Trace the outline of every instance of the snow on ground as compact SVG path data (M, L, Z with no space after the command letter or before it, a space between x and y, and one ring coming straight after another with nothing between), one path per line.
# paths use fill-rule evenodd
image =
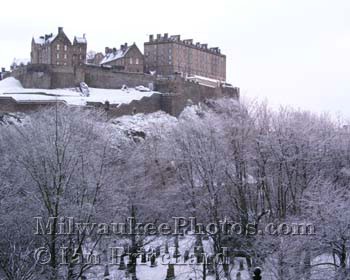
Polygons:
M17 101L21 102L40 101L64 101L70 105L78 105L83 106L87 104L87 102L101 102L103 103L107 101L111 104L127 104L134 100L139 100L146 96L150 96L154 94L158 94L158 92L152 91L141 91L134 88L129 88L124 90L120 89L106 89L90 88L90 97L81 96L81 92L74 88L70 89L27 89L23 88L20 82L14 78L10 77L0 81L0 97L11 97Z
M120 130L125 132L130 131L141 131L149 134L149 133L162 131L162 135L165 135L166 133L171 131L177 122L177 118L170 115L161 111L148 114L142 114L142 113L130 116L128 115L117 118L111 121L116 128Z
M174 264L175 276L175 280L190 280L188 279L198 280L202 279L203 268L203 264L195 264L194 249L196 238L194 235L186 235L188 236L179 237L179 248L180 256L177 261L172 257L174 253L174 237L164 237L164 236L156 238L145 247L146 252L151 246L154 250L157 246L161 246L160 256L156 258L156 266L152 267L150 265L150 259L145 264L141 262L141 256L137 260L137 270L136 268L137 279L142 280L162 280L166 279L168 263ZM103 276L105 272L105 265L108 261L94 267L84 274L90 280L97 280L102 279L119 280L132 279L126 277L126 270L119 270L119 259L116 263L108 266L109 276L104 278ZM247 264L244 258L238 257L234 259L234 264L230 265L230 271L231 279L236 279L237 273L240 272L241 276L240 280L251 280L250 274L247 268ZM208 240L207 244L203 244L206 253L210 254L213 252ZM184 262L184 256L185 250L190 250L190 257L188 261ZM169 254L165 254L165 243L167 240L169 247ZM214 280L216 275L207 275L207 280ZM243 261L244 270L239 271L239 263ZM227 280L227 278L222 275L221 280ZM128 257L125 257L124 262L128 263Z
M175 280L198 280L202 279L203 268L202 264L197 265L194 250L196 239L196 235L190 234L183 236L179 236L179 250L180 256L177 261L173 256L175 249L175 240L173 236L165 236L151 237L145 240L145 249L147 253L152 248L154 249L160 246L160 256L156 258L156 266L151 267L149 259L146 263L141 263L141 256L137 260L137 279L142 280L165 280L169 263L174 264L175 276ZM236 274L240 273L241 276L240 280L251 280L252 278L245 258L239 257L235 257L229 268L231 277L225 277L220 268L221 279L226 280L230 279L234 280L238 279ZM272 254L263 266L262 280L277 280L278 260ZM312 268L311 276L310 280L325 280L334 279L334 267L325 265L325 267L316 267ZM126 270L119 270L119 260L108 267L110 280L126 280L131 278L126 277ZM98 280L107 278L103 278L107 261L94 267L85 274L89 280ZM312 264L327 263L333 263L332 255L322 255L312 259ZM213 255L213 246L210 239L202 239L204 252L208 255ZM184 258L186 249L190 252L189 258L185 263ZM216 275L208 274L206 280L214 280ZM165 253L165 243L168 243L169 249L169 254ZM118 243L113 246L122 246L123 242ZM125 257L123 262L128 263L128 257ZM240 270L240 263L243 262L243 270Z

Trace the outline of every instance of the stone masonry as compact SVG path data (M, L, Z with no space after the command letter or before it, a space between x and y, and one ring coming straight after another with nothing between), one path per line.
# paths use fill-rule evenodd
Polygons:
M85 64L86 58L87 46L87 42L85 36L81 37L74 37L73 44L64 32L62 27L58 27L58 33L55 35L51 34L47 34L38 38L33 38L31 46L31 64L45 64L54 65L73 66L77 66Z
M149 36L149 41L144 43L145 67L145 72L155 71L158 75L169 76L178 73L184 76L188 76L197 75L222 81L226 81L226 56L222 54L220 49L217 47L209 48L207 44L195 43L194 44L193 39L181 40L180 35L169 36L166 32L163 37L160 33L155 37L152 35Z

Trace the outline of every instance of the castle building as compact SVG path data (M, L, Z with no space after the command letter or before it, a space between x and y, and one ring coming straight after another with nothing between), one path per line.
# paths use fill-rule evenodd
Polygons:
M51 34L42 36L38 38L33 38L31 45L31 64L50 64L55 65L76 66L84 64L86 60L87 45L87 41L84 34L83 37L74 37L73 44L64 32L62 27L58 27L58 33L55 35Z
M105 55L101 62L100 61L101 66L108 66L115 69L122 71L129 72L138 72L143 73L144 67L144 59L143 55L135 43L130 46L126 43L120 46L120 49L105 47Z
M152 35L149 36L149 41L144 43L145 67L145 72L150 72L155 71L157 75L169 76L177 73L186 76L194 76L196 75L222 81L226 81L226 56L222 54L219 48L208 48L208 44L193 43L193 39L181 40L180 35L169 36L166 32L163 37L160 33L156 38Z

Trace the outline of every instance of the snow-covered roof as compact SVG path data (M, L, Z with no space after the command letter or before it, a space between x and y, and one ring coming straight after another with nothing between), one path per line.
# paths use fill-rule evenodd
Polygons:
M105 55L100 64L104 64L118 59L123 58L130 48L131 47L126 47L128 48L116 50L109 53Z
M206 86L213 87L218 87L221 83L221 81L219 80L206 77L197 75L192 75L194 76L188 76L186 79L190 81L194 81L198 83L199 84Z
M38 37L34 38L35 45L36 44L40 44L41 45L45 44L45 39L41 37Z
M87 42L86 38L84 37L75 37L75 38L77 42L77 43L86 44Z
M80 91L76 90L75 88L67 89L30 89L24 88L18 80L12 77L0 81L0 98L6 97L10 97L19 102L36 102L59 101L63 101L70 105L76 105L85 106L89 102L99 102L104 103L107 101L111 104L128 104L134 100L139 100L144 97L148 97L154 94L158 94L158 92L152 91L142 91L135 88L129 88L124 90L120 89L111 89L89 88L90 96L82 96Z
M38 37L34 37L34 40L35 44L41 44L39 45L49 44L59 35L57 34L49 34L47 38L46 36L48 35ZM86 40L85 36L81 37L76 36L74 37L77 42L77 43L86 44L87 44L87 40Z
M209 81L215 83L220 82L220 80L210 78L202 76L196 75L192 75L194 76L189 76L186 78L191 79L195 79Z
M45 36L42 36L34 38L34 40L35 44L39 44L42 45L51 43L57 36L57 34L55 35L50 34L53 36L51 36L45 40Z

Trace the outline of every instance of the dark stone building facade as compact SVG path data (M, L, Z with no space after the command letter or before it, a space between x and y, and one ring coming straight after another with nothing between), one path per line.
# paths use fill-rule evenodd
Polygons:
M121 71L130 72L134 72L143 73L144 69L144 59L143 55L135 43L130 46L126 43L120 46L120 49L105 47L105 56L100 63L103 66L109 66L113 68Z
M86 60L87 45L87 41L84 34L83 37L74 37L73 44L64 32L62 27L58 27L58 32L56 35L50 34L42 36L38 38L33 38L31 45L31 64L48 64L55 65L72 66L76 66L84 64Z
M179 73L185 76L191 76L196 75L218 80L222 81L226 81L226 56L222 54L220 48L208 48L208 44L193 43L193 39L181 40L180 35L168 36L167 33L163 36L159 33L156 38L152 35L149 36L149 41L144 43L145 69L146 72L156 71L156 74L166 76L172 75L175 73Z

